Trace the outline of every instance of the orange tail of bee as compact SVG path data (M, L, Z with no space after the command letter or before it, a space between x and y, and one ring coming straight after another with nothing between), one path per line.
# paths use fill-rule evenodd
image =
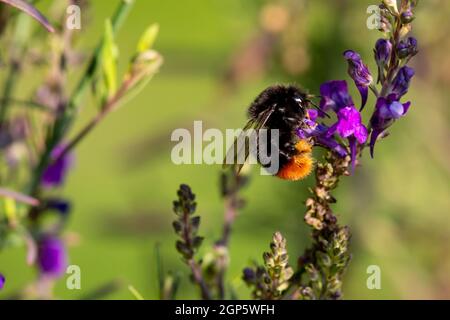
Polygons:
M312 148L310 144L305 140L300 140L296 145L296 147L298 154L292 157L291 161L285 165L278 171L277 176L282 179L294 181L300 180L308 176L312 171L314 165L314 161L312 157Z

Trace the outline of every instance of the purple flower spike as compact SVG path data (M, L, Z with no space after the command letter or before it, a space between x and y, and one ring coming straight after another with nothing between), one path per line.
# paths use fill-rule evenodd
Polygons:
M374 154L374 148L378 137L396 120L400 118L406 114L410 106L410 102L402 104L397 100L397 96L394 94L390 94L387 98L383 97L378 98L375 109L375 111L370 121L371 126L373 130L371 134L370 145L370 151L372 158Z
M73 163L73 157L71 154L67 154L55 162L50 164L44 172L42 178L42 185L49 188L53 187L57 187L63 184L68 170L70 169ZM52 153L52 159L57 159L61 153L65 149L62 145L55 148Z
M410 83L411 78L413 77L415 73L414 69L411 68L407 66L403 66L398 72L394 80L392 85L391 92L392 93L396 94L399 98L406 94L408 90Z
M66 250L65 246L61 240L54 236L46 236L39 242L38 259L38 267L42 274L47 276L56 278L64 274L67 266L67 257Z
M320 86L320 91L322 98L320 102L320 108L324 111L333 110L338 113L338 110L347 106L353 105L352 99L348 92L347 84L345 80L335 80L333 81L326 82Z
M347 61L349 66L348 69L348 73L355 83L361 95L362 100L361 107L361 111L363 109L367 101L368 95L368 87L372 84L373 80L372 76L367 66L363 63L361 58L359 54L352 50L348 50L344 52L344 56Z
M1 291L4 287L6 280L6 279L2 273L0 273L0 289Z

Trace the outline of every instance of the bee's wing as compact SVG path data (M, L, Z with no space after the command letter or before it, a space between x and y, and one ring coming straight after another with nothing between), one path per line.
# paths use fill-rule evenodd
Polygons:
M233 143L228 150L225 158L223 162L223 169L230 168L228 167L233 167L235 172L239 172L242 166L238 164L238 159L242 152L245 152L244 156L243 161L244 164L249 155L249 149L245 147L247 143L244 140L248 130L252 129L256 130L257 120L251 118L247 123L242 130L238 137L236 137ZM232 158L233 160L230 164L228 159Z
M246 139L247 131L254 128L256 135L262 127L264 127L270 117L275 109L275 105L273 107L263 112L259 115L257 119L253 119L249 120L238 137L234 141L233 145L229 149L223 162L223 168L233 167L234 170L238 175L241 170L250 154L250 149ZM233 155L233 163L227 163L227 160ZM243 155L242 163L238 163L239 158L242 153ZM233 152L237 149L236 153Z

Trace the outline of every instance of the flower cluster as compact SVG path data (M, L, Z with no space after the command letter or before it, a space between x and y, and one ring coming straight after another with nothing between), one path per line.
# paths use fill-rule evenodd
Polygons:
M412 28L411 23L414 18L413 11L417 4L417 0L402 0L400 8L398 8L395 1L384 1L380 8L383 21L389 21L383 30L388 37L387 39L382 38L377 41L374 52L375 59L378 67L378 82L381 86L380 94L377 94L377 100L374 111L370 119L371 136L370 139L370 151L373 158L375 144L379 137L386 136L388 128L397 120L404 116L407 112L410 106L410 102L401 102L401 100L408 91L411 80L415 73L414 69L406 65L418 52L418 42L413 36L406 37Z
M357 110L349 93L346 81L330 81L321 85L320 92L322 97L319 110L310 109L308 112L309 116L305 121L306 125L298 130L299 137L303 139L308 138L312 138L315 142L315 144L326 148L344 157L350 153L352 157L352 164L355 165L357 148L365 143L368 137L368 130L362 123L361 113ZM333 111L337 117L337 121L330 126L321 121L329 110ZM347 139L347 144L342 143L342 139Z
M411 22L414 16L413 11L417 1L403 0L399 9L394 1L385 1L379 6L382 16L380 29L387 34L387 38L380 38L375 44L374 55L378 70L377 82L374 83L372 74L358 53L352 50L347 50L342 54L348 63L348 73L354 82L361 95L362 100L361 107L357 109L348 91L347 81L343 80L336 80L323 83L320 89L321 98L319 110L310 109L304 126L298 130L298 136L302 139L311 139L315 145L321 146L343 157L350 155L353 169L357 159L369 140L370 152L373 158L374 147L378 139L387 135L387 129L397 120L406 114L410 106L410 102L400 102L408 91L411 80L415 73L407 64L418 52L417 40L413 37L406 37L411 29ZM367 102L369 89L375 94L376 102L368 124L364 126L361 114ZM333 111L338 121L328 126L324 121L328 111ZM377 88L376 84L380 84L381 90Z
M286 239L282 236L280 232L276 232L273 237L271 244L270 243L271 252L266 252L263 254L264 266L258 266L254 268L245 268L243 272L243 279L247 284L249 286L253 287L253 297L260 299L275 299L280 298L282 294L289 286L289 281L294 274L294 270L289 266L288 262L289 258L287 253L286 244Z
M180 237L181 239L176 242L176 247L179 253L187 260L192 259L196 250L199 248L203 240L203 238L196 235L200 224L200 216L193 216L196 209L195 194L193 194L189 186L185 185L181 185L177 193L178 197L178 200L174 201L173 206L174 211L178 218L173 223L173 227L175 231Z

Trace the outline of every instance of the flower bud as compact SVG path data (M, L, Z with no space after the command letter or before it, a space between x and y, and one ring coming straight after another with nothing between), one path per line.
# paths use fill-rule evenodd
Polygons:
M367 101L368 93L368 87L372 84L373 80L372 76L367 66L363 62L360 55L356 52L352 50L348 50L344 52L344 56L348 63L348 73L355 83L361 95L362 99L362 103L361 108L363 108Z
M397 0L383 0L383 4L393 13L399 14L398 13Z
M391 92L396 94L399 98L400 97L406 94L408 90L410 83L411 78L413 77L415 73L414 69L411 68L407 66L403 66L398 72L396 76L393 81Z
M378 65L384 65L389 61L392 50L392 44L389 40L385 39L380 39L376 42L375 47L375 58L377 62Z
M418 51L417 48L417 40L413 37L409 37L406 39L401 41L397 46L396 51L397 49L397 54L400 59L402 59L416 55Z
M74 157L71 153L65 154L61 157L61 153L64 152L65 146L63 145L59 145L51 152L52 159L56 161L50 163L44 172L42 176L42 185L47 188L57 187L61 186L64 182L67 174L73 165Z
M385 16L381 15L379 28L377 29L380 31L386 33L390 32L392 28L392 25L389 20Z
M372 129L371 137L369 143L371 156L373 157L374 149L377 139L385 134L386 130L391 126L394 121L404 116L407 112L410 106L410 102L404 103L399 102L398 99L399 97L395 94L391 94L387 97L379 97L375 107L375 111L371 117L370 122Z
M54 236L46 236L39 242L38 259L38 266L42 274L52 277L57 277L61 276L65 272L67 265L67 255L65 246L63 242L58 238Z
M243 271L243 277L242 277L245 282L251 282L255 281L256 277L256 275L253 269L249 268L245 268Z
M414 15L411 10L407 10L407 11L402 12L400 17L401 19L402 24L406 24L411 23L414 19L415 18Z

